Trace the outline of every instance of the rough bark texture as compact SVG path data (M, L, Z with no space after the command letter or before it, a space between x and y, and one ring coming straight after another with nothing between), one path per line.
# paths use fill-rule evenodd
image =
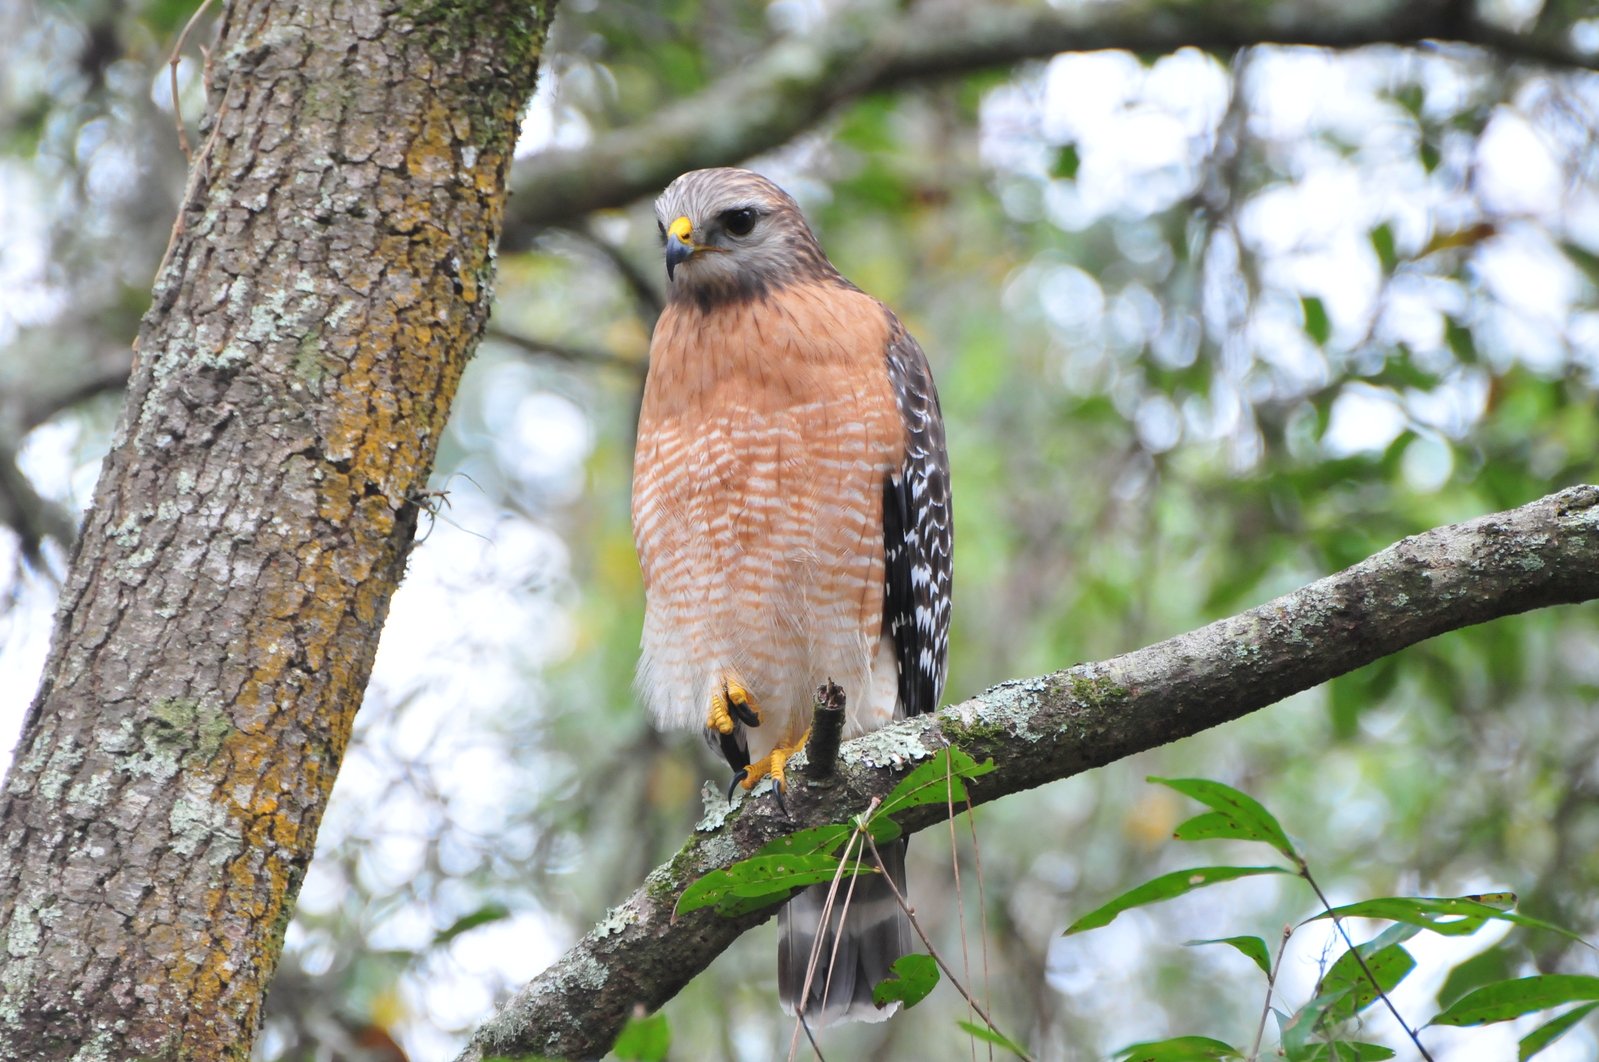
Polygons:
M707 909L672 918L681 890L706 873L746 858L773 838L801 828L846 820L889 792L912 764L953 743L981 761L992 757L998 769L969 785L977 804L1082 772L1234 719L1437 634L1529 610L1599 598L1599 487L1581 485L1514 510L1409 537L1360 564L1246 612L1124 656L998 687L934 715L903 722L842 746L837 774L826 789L806 789L802 759L792 760L786 817L768 794L711 809L694 838L563 957L520 992L474 1036L462 1062L534 1053L563 1059L602 1055L637 1004L653 1011L670 998L743 932L772 916L774 908L739 918L723 918ZM930 803L895 816L912 831L942 820L946 807Z
M457 381L485 321L511 150L548 26L553 0L233 0L223 11L209 79L211 105L174 243L140 332L129 396L62 596L53 647L0 803L0 1059L246 1059L266 986L371 667L380 629L411 544L418 507Z
M890 90L914 81L952 77L1062 53L1115 48L1160 55L1188 46L1224 52L1261 44L1304 45L1344 49L1383 44L1415 46L1431 41L1474 46L1502 56L1556 67L1599 68L1599 53L1578 51L1562 37L1506 30L1478 15L1475 4L1446 0L1409 0L1356 4L1297 3L1219 4L1211 0L1115 0L1088 4L927 3L897 11L875 24L840 16L819 32L783 38L761 55L696 94L652 114L646 121L605 132L581 148L544 151L517 164L516 186L527 193L513 204L507 227L507 246L520 246L532 233L599 209L620 207L658 191L684 170L735 163L787 142L834 108L868 93Z

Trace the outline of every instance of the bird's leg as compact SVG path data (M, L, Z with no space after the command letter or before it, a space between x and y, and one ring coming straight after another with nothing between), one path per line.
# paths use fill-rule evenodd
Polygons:
M786 787L785 769L788 759L805 747L810 735L809 728L792 743L780 743L766 756L745 768L741 773L743 777L737 781L746 790L751 789L762 779L769 776L774 780L780 801L782 792Z
M747 689L735 678L725 677L719 688L713 693L706 723L707 728L725 736L733 734L737 723L741 722L750 727L760 727L759 706Z

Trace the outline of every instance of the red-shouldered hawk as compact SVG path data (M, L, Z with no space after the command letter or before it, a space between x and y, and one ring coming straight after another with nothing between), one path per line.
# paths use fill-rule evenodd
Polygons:
M734 168L684 173L656 201L671 291L652 340L634 467L633 521L647 600L637 685L655 718L668 727L703 727L745 788L775 774L804 742L817 687L830 679L846 693L846 739L936 707L945 678L951 585L951 508L943 422L925 354L889 309L845 280L828 261L792 197L760 175ZM837 902L803 1011L814 1025L846 1019L883 1020L894 1010L874 1007L871 990L911 946L911 929L885 881L860 878L840 932ZM825 884L795 896L779 915L779 990L786 1011L794 1012L821 921ZM890 873L903 884L903 843L882 849Z

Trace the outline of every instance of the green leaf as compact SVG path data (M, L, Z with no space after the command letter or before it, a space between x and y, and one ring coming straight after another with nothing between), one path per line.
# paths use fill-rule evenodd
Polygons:
M1392 228L1385 222L1370 230L1369 237L1372 246L1377 255L1384 274L1392 273L1397 264L1397 258Z
M1175 871L1141 884L1073 922L1062 935L1069 935L1107 925L1122 912L1131 908L1170 899L1207 886L1244 877L1268 874L1290 874L1294 872L1275 866L1211 866Z
M676 914L683 914L712 905L719 913L725 915L743 914L786 899L794 888L832 880L839 872L840 860L825 854L789 855L754 856L725 869L708 873L684 890L676 906ZM859 863L844 867L844 874L871 872L870 868Z
M1382 1045L1352 1041L1334 1041L1336 1042L1311 1044L1301 1057L1307 1062L1378 1062L1395 1057L1395 1051Z
M1346 951L1331 967L1318 989L1318 995L1341 995L1323 1010L1326 1021L1335 1022L1351 1017L1378 999L1380 994L1357 962L1353 951ZM1374 949L1368 954L1362 945L1361 957L1382 992L1391 992L1415 967L1415 960L1403 947L1396 944Z
M1568 257L1587 277L1590 283L1599 286L1599 255L1578 244L1567 242L1561 242L1561 248Z
M1473 334L1470 328L1452 316L1445 316L1445 339L1449 348L1462 363L1474 364L1479 360Z
M1599 1002L1591 1002L1568 1011L1534 1030L1519 1041L1518 1062L1524 1062L1540 1052L1566 1033L1597 1007Z
M1458 964L1450 971L1436 995L1439 1007L1446 1007L1471 991L1490 983L1510 979L1514 968L1509 950L1502 947L1493 947Z
M501 903L488 903L475 910L458 918L451 925L435 934L434 945L445 944L464 933L483 925L506 919L511 915L509 909Z
M1218 1060L1244 1058L1243 1053L1229 1044L1212 1038L1199 1036L1181 1036L1160 1041L1146 1042L1129 1045L1118 1050L1114 1057L1121 1062L1187 1062L1191 1060Z
M892 964L891 969L895 976L882 981L873 988L873 1003L880 1007L894 1001L901 1001L907 1009L913 1007L930 993L941 979L936 960L929 954L914 953L901 956Z
M906 808L931 803L964 803L967 795L963 780L976 778L995 769L992 759L979 765L968 753L951 746L940 751L901 780L878 808L873 820L890 816Z
M1074 180L1080 167L1080 156L1077 146L1071 142L1058 148L1054 162L1051 168L1051 176L1059 179Z
M1021 1058L1029 1058L1025 1049L999 1032L984 1025L968 1021L963 1020L956 1022L960 1028L978 1040L998 1046Z
M670 1044L670 1030L665 1014L657 1013L652 1015L631 1018L619 1034L613 1048L616 1057L623 1062L662 1062L666 1059Z
M1213 944L1223 944L1231 946L1249 958L1270 978L1271 974L1271 962L1269 950L1266 944L1259 936L1235 936L1227 938L1217 938L1186 941L1184 945L1189 947Z
M1203 813L1180 824L1174 829L1172 836L1175 840L1192 841L1237 837L1237 832L1232 819L1224 813L1212 811Z
M853 831L851 826L840 824L835 824L807 829L773 840L753 854L757 857L761 856L835 854Z
M1467 1026L1506 1021L1522 1015L1572 1002L1599 1001L1599 976L1553 974L1531 976L1514 980L1495 983L1473 991L1432 1019L1429 1025Z
M1310 1043L1312 1036L1355 1014L1377 996L1351 952L1347 951L1333 965L1317 987L1317 995L1287 1019L1279 1018L1281 1044L1287 1058L1300 1062L1313 1056L1319 1045ZM1357 947L1385 992L1398 984L1414 966L1414 960L1397 945L1419 933L1420 929L1405 925L1395 925Z
M1318 345L1325 345L1330 337L1330 321L1322 299L1315 296L1301 296L1301 303L1305 333Z
M1150 776L1148 781L1164 785L1209 806L1222 815L1223 820L1201 815L1184 826L1193 826L1196 822L1207 838L1219 837L1263 841L1298 863L1298 856L1279 823L1265 807L1248 795L1221 783L1205 779L1172 779Z
M1347 905L1313 916L1307 922L1333 917L1366 917L1413 924L1445 936L1463 936L1473 933L1489 920L1503 921L1529 928L1546 930L1591 947L1580 935L1551 923L1509 910L1518 900L1514 893L1501 892L1460 897L1394 897L1376 898Z
M1298 1009L1292 1016L1286 1017L1279 1015L1280 1045L1283 1052L1292 1062L1302 1062L1307 1057L1310 1047L1310 1039L1324 1024L1324 1017L1330 1009L1342 1002L1348 992L1348 985L1318 995Z
M1423 139L1419 146L1419 157L1426 172L1431 173L1436 170L1441 161L1441 152L1438 146L1431 138Z
M1370 383L1398 391L1408 388L1429 391L1436 389L1442 381L1440 374L1426 370L1414 360L1415 354L1407 344L1398 343L1377 372L1366 377Z
M1425 99L1424 89L1418 84L1406 84L1398 87L1394 92L1393 97L1398 104L1413 117L1420 117Z

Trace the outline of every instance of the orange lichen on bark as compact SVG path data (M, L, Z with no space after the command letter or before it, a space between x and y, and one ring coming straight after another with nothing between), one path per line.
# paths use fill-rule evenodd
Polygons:
M451 113L438 99L430 101L420 121L419 127L406 154L406 164L412 177L433 184L440 184L454 179L457 169L456 156L461 143L451 120Z
M0 805L6 838L35 836L56 795L82 788L73 772L121 767L122 785L79 818L138 831L149 858L129 869L137 910L108 919L74 896L90 925L123 927L90 937L67 922L29 958L28 975L0 981L0 1013L23 1015L23 1025L0 1019L0 1056L55 1059L56 1045L106 1040L105 1057L246 1058L291 909L370 673L378 633L401 573L453 394L487 314L482 302L503 207L506 155L537 56L491 19L447 20L417 34L406 16L374 9L358 34L344 5L274 0L227 6L203 165L140 337L125 436L104 465L79 564L69 578L61 639L47 666L47 700L19 750L19 769L39 776L28 805ZM85 845L48 852L15 842L0 850L0 931L9 902L28 925L51 926L62 881L96 880ZM141 986L136 1004L83 1005L61 955L109 965L117 981ZM129 771L122 722L146 737ZM543 5L519 15L540 20L539 40L550 13ZM20 900L16 882L44 883ZM97 749L101 733L124 744Z

